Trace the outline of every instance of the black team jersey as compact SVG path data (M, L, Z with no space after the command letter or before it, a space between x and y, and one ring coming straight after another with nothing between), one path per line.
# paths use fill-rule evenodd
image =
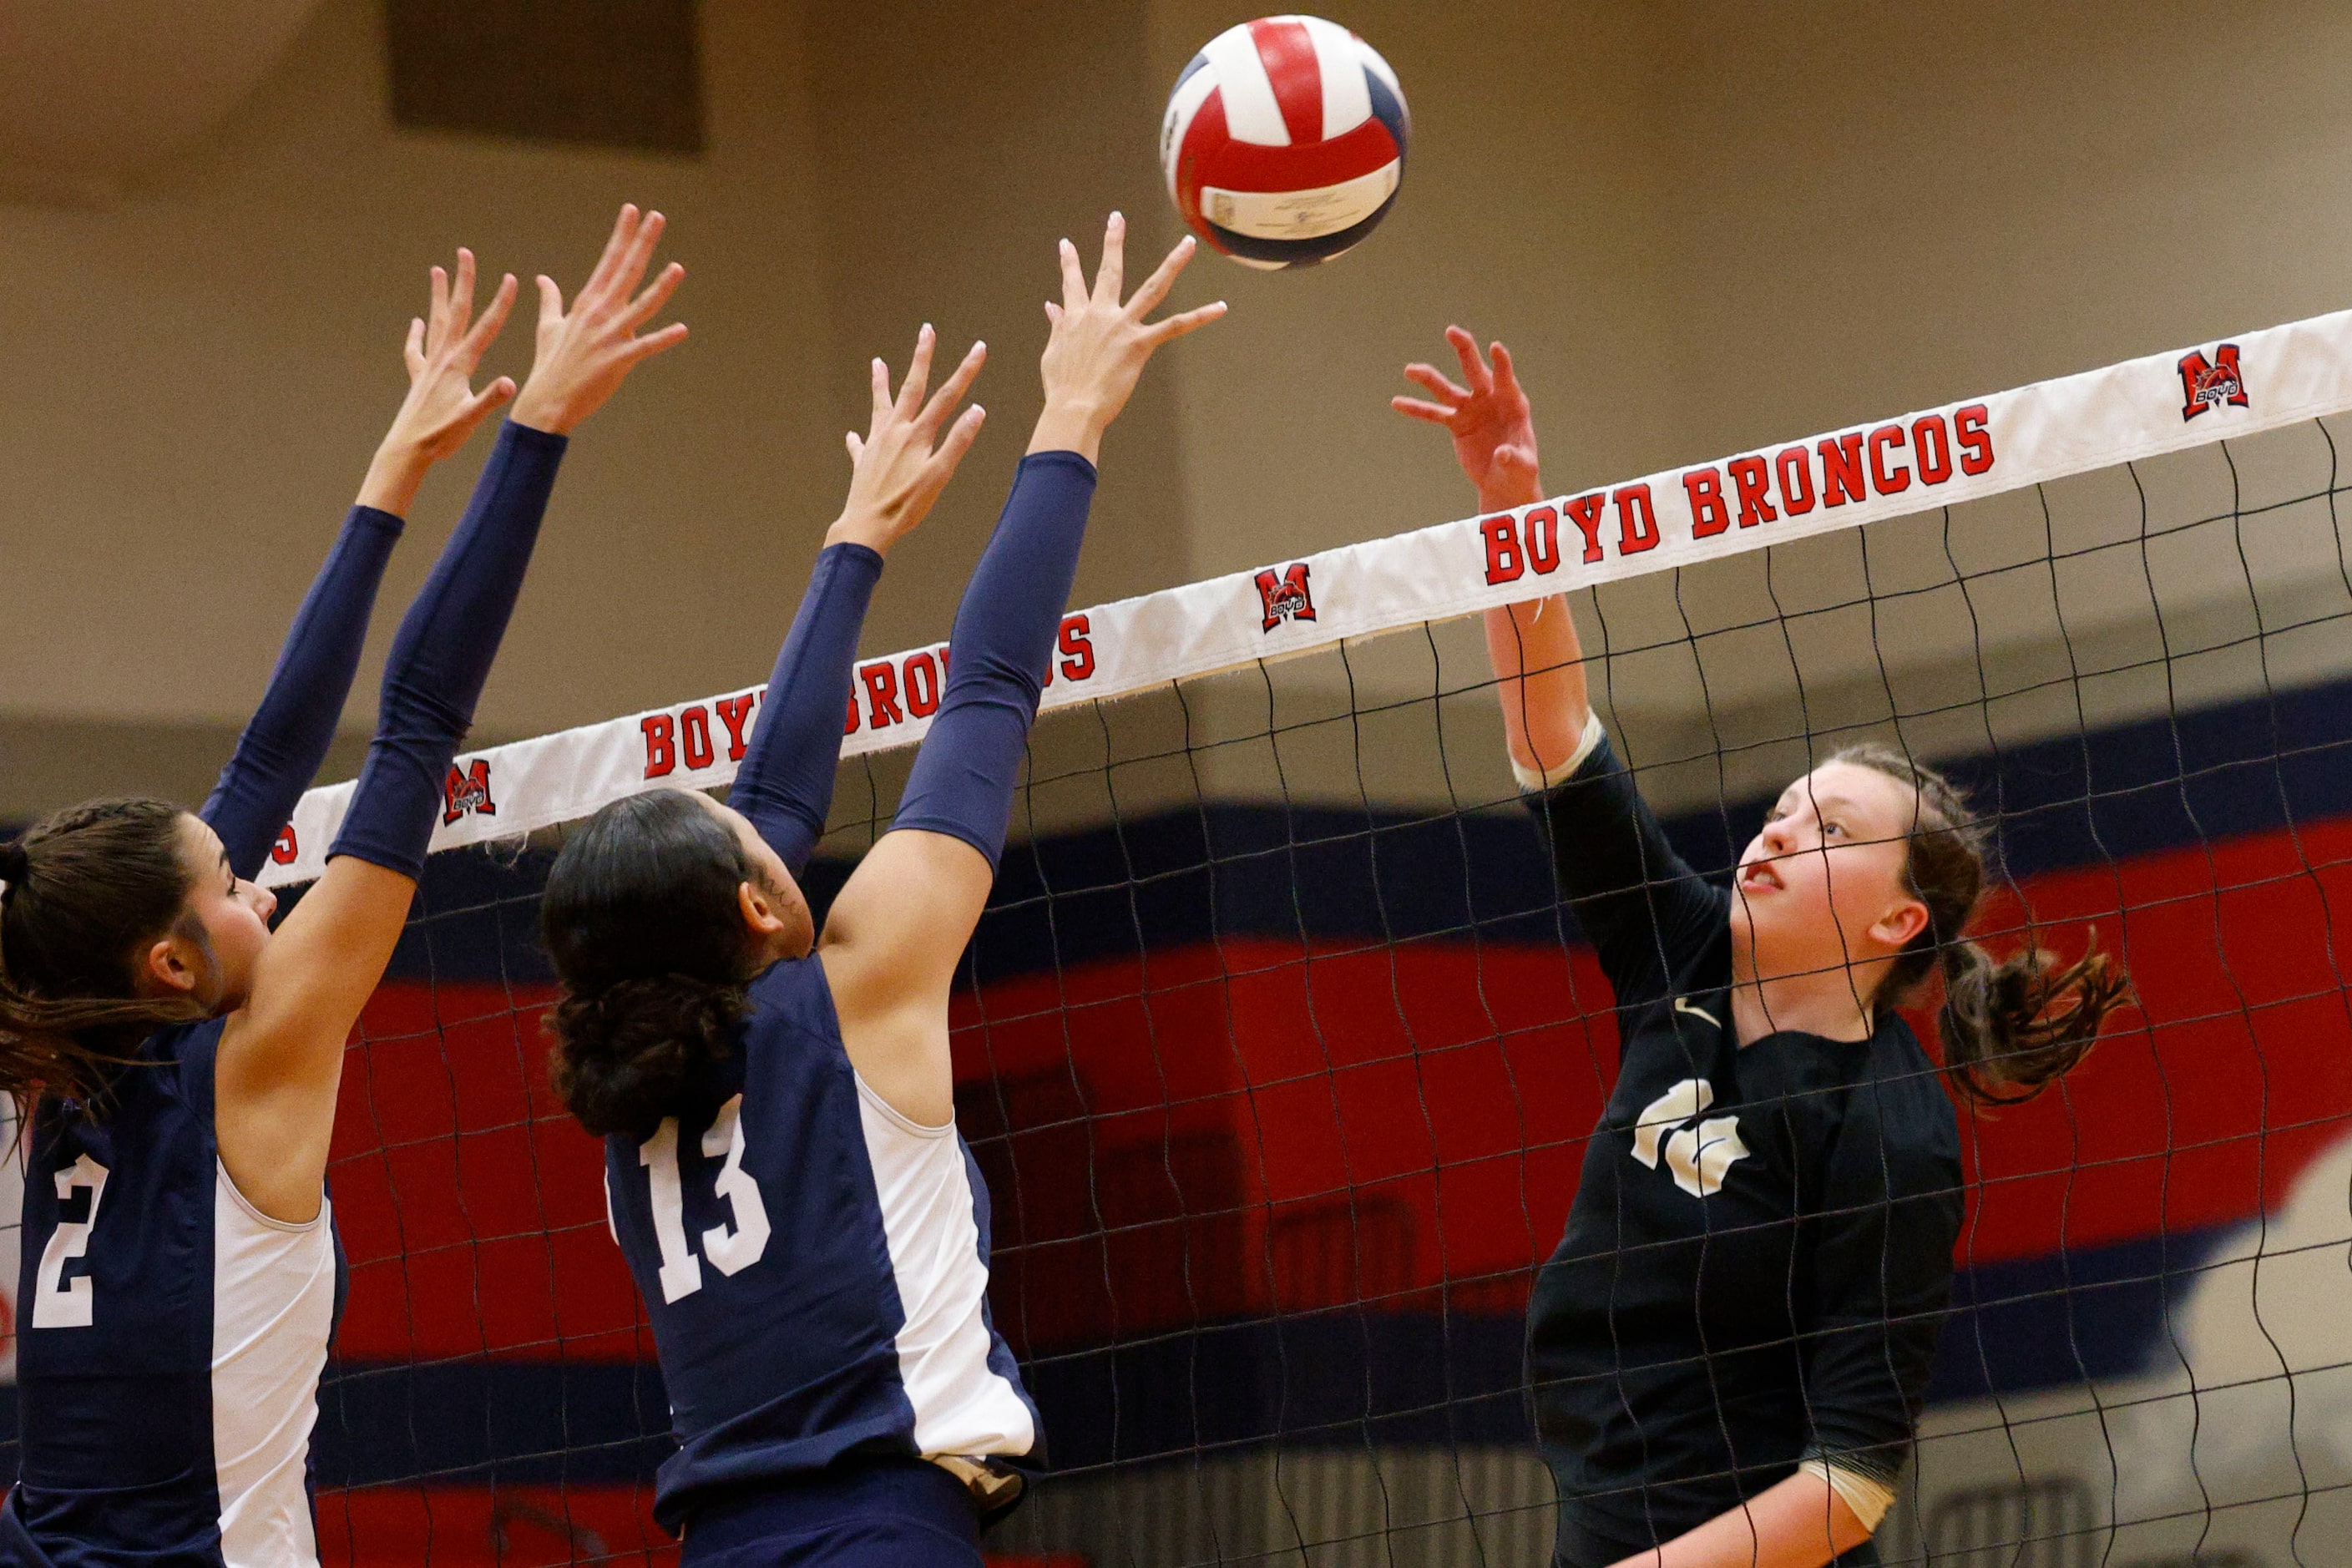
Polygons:
M1528 1360L1538 1434L1562 1489L1562 1551L1612 1558L1666 1542L1777 1483L1811 1458L1891 1486L1907 1451L1951 1287L1953 1248L1963 1210L1957 1119L1934 1066L1900 1016L1882 1008L1870 1039L1848 1043L1789 1030L1738 1047L1731 1016L1730 893L1700 879L1674 851L1605 738L1570 779L1537 800L1561 886L1613 990L1622 1050L1617 1081L1589 1143L1563 1242L1539 1274L1529 1308ZM1875 1563L1867 1545L1840 1563Z

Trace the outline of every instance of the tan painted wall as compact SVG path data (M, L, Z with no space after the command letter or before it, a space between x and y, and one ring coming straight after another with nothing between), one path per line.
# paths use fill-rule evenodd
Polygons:
M399 392L395 351L424 266L465 238L492 265L578 276L612 205L625 195L665 205L693 275L678 304L698 335L587 429L567 469L541 563L483 711L484 734L524 734L757 678L845 476L837 433L860 412L866 355L899 355L919 320L997 347L981 394L995 421L934 523L901 553L876 608L870 649L941 634L1027 428L1053 239L1122 204L1156 243L1174 237L1151 154L1163 87L1202 40L1253 9L1226 0L1132 0L1087 6L711 0L704 8L710 151L691 163L480 143L390 130L373 5L331 0L224 131L104 211L0 206L1 476L0 816L122 782L194 793L258 690L277 638ZM1414 109L1415 143L1403 201L1373 241L1326 271L1267 277L1203 258L1186 298L1228 297L1234 317L1159 368L1114 438L1079 596L1093 601L1408 527L1467 510L1441 439L1388 413L1396 369L1455 318L1514 342L1536 395L1554 488L1574 487L2333 307L2345 294L2352 16L2321 4L1923 6L1370 0L1339 12L1397 65ZM1797 674L1814 690L1877 679L1869 645L1840 631L1790 668L1722 637L1720 660L1619 682L1667 752L1694 749L1698 669L1737 723L1785 728ZM387 591L377 646L461 502L478 451L429 488ZM1744 567L1686 581L1681 606L1701 628L1753 617L1760 584ZM1612 591L1614 646L1678 626L1669 584ZM2173 610L2230 619L2223 577L2189 569ZM1957 620L1907 651L1946 679ZM2021 602L2002 635L2047 643L2049 612ZM2094 599L2086 611L2147 621L2147 604ZM521 370L528 334L511 330L499 367ZM1825 549L1792 567L1852 576ZM2032 518L1984 525L2013 546ZM1377 792L1428 795L1402 771ZM348 718L365 725L371 672Z
M1569 490L2334 309L2352 300L2352 107L2339 87L2352 58L2352 12L2315 3L1945 6L1742 0L1664 5L1459 4L1435 8L1374 0L1343 14L1399 68L1415 111L1415 151L1401 206L1373 241L1322 276L1237 279L1235 323L1180 366L1193 574L1204 575L1467 511L1442 439L1397 422L1383 406L1402 362L1440 350L1438 329L1456 319L1512 342L1537 406L1550 489ZM1872 624L1858 535L1741 561L1622 585L1577 606L1590 648L1653 649L1615 660L1609 705L1644 758L1703 760L1655 783L1660 799L1687 805L1776 783L1803 761L1805 731L1946 707L1913 728L1915 744L1957 751L2352 669L2341 525L2310 506L2241 531L2224 525L2062 566L1952 587L1939 519L1874 530L1870 567L1879 587L1948 584ZM1952 529L1970 573L2137 533L2139 501L2121 474L2056 487L2049 525L2030 496L1969 510ZM1440 777L1433 744L1386 749L1363 785L1344 756L1284 770L1286 788L1430 801L1458 797L1486 739L1466 735L1454 778ZM1425 649L1293 675L1344 710L1430 689ZM2176 654L2298 619L2333 616L2314 631L2152 668L2011 698L1997 694L2065 675L2068 637L2087 670L2160 658L2159 615ZM2230 474L2212 452L2150 470L2156 521L2229 511ZM2242 455L2250 502L2324 483L2325 447L2307 430ZM1162 70L1248 6L1159 0L1154 26ZM1446 684L1476 679L1477 648L1456 641ZM1262 768L1232 787L1273 788Z

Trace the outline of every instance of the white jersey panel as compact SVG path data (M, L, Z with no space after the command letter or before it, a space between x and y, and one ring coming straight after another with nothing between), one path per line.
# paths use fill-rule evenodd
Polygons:
M318 1414L317 1392L334 1324L337 1271L331 1207L322 1197L320 1215L299 1226L272 1220L251 1206L220 1167L215 1202L215 1293L212 1378L214 1444L220 1504L221 1549L226 1568L316 1568L318 1554L306 1468Z
M906 1321L896 1340L901 1381L914 1413L916 1447L923 1456L1020 1455L1033 1450L1036 1434L1031 1410L1014 1385L990 1367L991 1335L982 1315L990 1271L980 1255L980 1237L965 1152L953 1124L927 1128L898 1114L859 1077L856 1082L862 1127L884 1225L887 1246Z

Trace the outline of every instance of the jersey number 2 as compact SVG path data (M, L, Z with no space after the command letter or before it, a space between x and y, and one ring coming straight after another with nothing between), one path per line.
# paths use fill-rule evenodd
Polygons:
M755 1179L742 1168L747 1143L740 1113L742 1097L739 1094L727 1100L701 1139L701 1150L706 1158L726 1160L713 1185L714 1194L728 1205L732 1226L714 1226L701 1232L704 1257L724 1275L731 1276L760 1260L771 1237L770 1222ZM685 1227L677 1120L667 1117L654 1135L640 1146L639 1163L648 1171L652 1218L661 1258L658 1278L666 1304L675 1302L703 1289L702 1268L690 1248Z
M30 1323L33 1329L89 1327L93 1321L93 1286L87 1274L66 1280L61 1278L67 1262L85 1257L110 1171L85 1152L79 1155L73 1164L55 1173L56 1192L60 1203L70 1201L77 1189L89 1194L85 1216L78 1221L59 1219L45 1246L38 1269Z

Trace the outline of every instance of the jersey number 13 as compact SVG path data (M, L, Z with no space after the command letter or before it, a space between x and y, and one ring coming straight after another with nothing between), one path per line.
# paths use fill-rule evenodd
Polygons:
M747 1139L740 1114L742 1097L739 1094L726 1101L699 1142L705 1158L725 1160L713 1185L714 1196L727 1205L732 1224L709 1226L700 1235L702 1255L723 1275L732 1276L758 1261L768 1245L772 1228L756 1180L743 1168ZM660 1256L658 1279L666 1303L673 1303L703 1289L702 1265L691 1250L684 1222L678 1121L667 1117L654 1134L640 1145L639 1164L648 1172L651 1212Z

